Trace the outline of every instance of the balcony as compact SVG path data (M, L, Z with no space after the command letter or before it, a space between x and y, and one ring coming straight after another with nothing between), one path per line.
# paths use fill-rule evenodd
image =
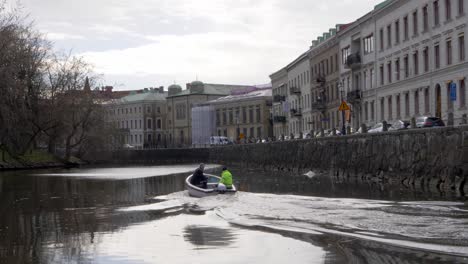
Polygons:
M317 100L317 101L312 103L312 110L321 111L323 111L327 109L327 102L326 104L325 100Z
M294 87L290 87L290 93L291 95L296 94L301 94L301 89L298 87L292 86Z
M351 69L357 69L361 67L361 57L359 53L353 53L347 57L346 64L346 68Z
M326 78L327 77L320 75L315 78L315 82L318 84L322 84L326 83Z
M290 110L291 114L291 116L299 117L302 116L302 109L300 108L296 109L292 109Z
M361 91L359 90L353 90L355 91L348 92L347 95L347 101L352 104L359 102L361 98Z
M274 95L273 98L273 102L278 103L276 102L281 102L286 101L286 96L278 95Z
M286 121L286 116L274 116L273 121L276 123L285 123Z

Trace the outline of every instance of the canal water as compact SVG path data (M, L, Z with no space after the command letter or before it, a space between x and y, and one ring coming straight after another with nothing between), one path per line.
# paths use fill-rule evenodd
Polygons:
M468 205L464 194L409 190L405 187L337 180L321 173L267 172L262 170L235 167L231 168L239 192L234 195L219 195L200 199L189 197L184 189L184 179L197 165L105 168L88 168L65 170L20 171L0 173L0 263L288 263L468 263ZM219 166L208 165L208 170L219 173Z

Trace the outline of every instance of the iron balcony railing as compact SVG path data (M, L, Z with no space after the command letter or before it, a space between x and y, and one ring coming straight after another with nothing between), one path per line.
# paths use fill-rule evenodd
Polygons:
M285 123L286 121L286 116L274 116L273 121L276 123Z
M290 87L290 93L291 95L295 94L299 94L301 93L301 89L299 87L293 86L294 87Z
M286 101L286 96L280 95L274 95L273 98L273 102L281 102Z
M360 101L361 97L361 91L359 90L354 90L347 93L347 101L351 103L354 103Z
M294 108L290 110L292 116L296 116L297 117L302 116L302 110L301 108L295 109Z
M346 60L346 64L347 68L351 69L355 69L360 67L362 62L361 59L361 57L359 53L353 53L348 56Z
M312 109L314 110L321 111L326 110L327 106L327 102L326 104L325 100L317 100L317 101L312 103Z

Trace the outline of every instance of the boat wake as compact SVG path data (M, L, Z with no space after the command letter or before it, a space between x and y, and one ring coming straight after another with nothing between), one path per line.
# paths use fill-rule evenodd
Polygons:
M327 243L350 241L355 245L362 243L372 243L373 247L378 247L381 251L393 246L399 250L413 250L458 256L465 260L468 255L468 208L464 203L452 202L399 202L357 199L345 199L266 194L258 194L239 192L234 195L221 195L206 197L201 199L189 197L186 192L179 192L162 197L155 197L159 202L152 205L137 207L130 210L149 210L153 206L157 210L164 208L173 210L174 206L183 207L192 212L201 212L212 210L220 217L231 224L239 227L257 229L281 234L302 239L307 235L309 240L319 241L325 239Z

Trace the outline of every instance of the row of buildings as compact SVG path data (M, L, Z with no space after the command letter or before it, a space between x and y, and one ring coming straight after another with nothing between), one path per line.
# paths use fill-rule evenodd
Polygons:
M466 80L468 75L467 49L465 42L468 18L464 0L387 0L362 17L349 24L339 24L316 39L308 49L296 59L270 76L272 82L274 135L299 135L322 129L341 128L343 121L356 130L362 123L370 126L384 120L391 122L401 119L405 120L422 115L436 116L456 124L466 122L467 108ZM338 111L341 101L346 101L351 109L344 115Z
M242 85L229 85L204 83L200 81L195 81L187 84L184 91L180 85L171 85L166 92L163 87L145 89L141 91L133 91L128 95L115 100L107 101L107 121L119 130L119 142L137 147L175 147L190 146L194 144L208 144L210 136L223 136L235 141L241 137L245 139L256 138L267 138L273 136L272 125L270 114L270 109L272 104L271 87L258 87ZM206 117L202 121L198 116L201 110L207 110L202 114ZM196 134L196 141L192 140ZM195 118L194 113L198 114Z

